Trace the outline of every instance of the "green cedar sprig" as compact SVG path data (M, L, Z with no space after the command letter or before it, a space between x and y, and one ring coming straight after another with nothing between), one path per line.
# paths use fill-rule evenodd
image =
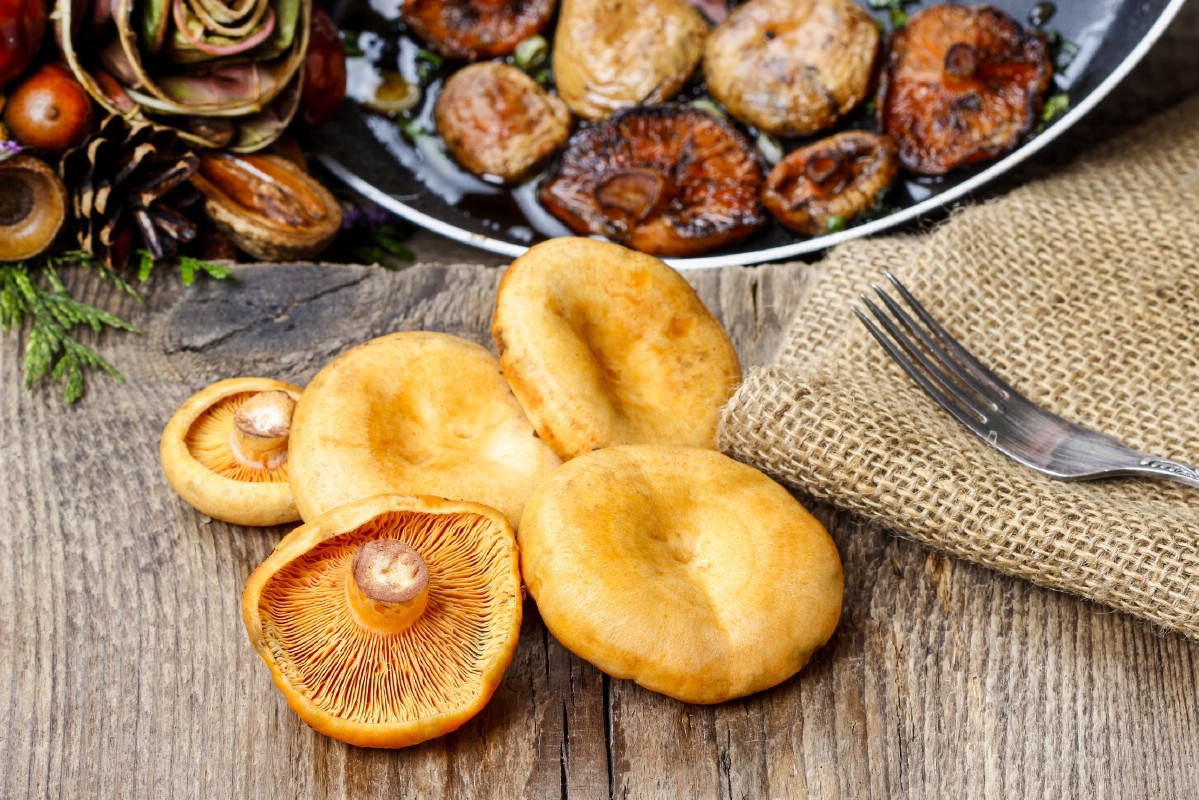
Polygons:
M91 270L104 283L144 304L138 289L89 254L81 251L70 251L25 262L0 263L0 326L5 332L28 330L28 337L24 355L24 381L27 389L46 379L64 383L63 401L72 405L84 395L87 372L100 370L120 385L124 383L124 376L93 348L80 342L77 335L81 326L98 333L107 328L141 334L141 330L118 316L74 298L59 273L64 267L80 267ZM198 270L220 279L232 276L227 267L189 258L180 260L180 274L184 285L191 285ZM142 252L138 280L145 280L154 266L154 260Z

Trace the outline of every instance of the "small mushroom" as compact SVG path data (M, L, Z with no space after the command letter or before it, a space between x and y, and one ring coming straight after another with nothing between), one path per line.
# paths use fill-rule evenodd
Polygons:
M749 140L728 122L697 108L669 104L626 109L608 120L583 129L574 134L538 193L542 204L576 233L601 235L646 253L665 256L691 256L742 239L761 226L766 218L759 201L764 169Z
M200 168L190 179L205 198L205 211L214 224L229 234L238 247L256 258L267 261L286 261L312 258L320 254L332 241L340 230L342 215L340 204L329 191L294 162L276 155L235 155L230 153L212 151L199 154Z
M492 329L505 376L540 437L564 460L611 445L649 442L714 447L719 411L741 379L738 359L727 333L680 274L658 259L608 242L566 237L540 243L514 261L500 281Z
M556 6L556 0L410 0L403 4L402 16L408 26L434 49L447 58L472 61L510 55L521 41L538 34L547 26Z
M769 688L793 676L832 635L840 615L844 579L836 546L821 525L783 488L758 471L709 449L637 445L601 449L570 461L535 490L527 506L518 535L523 577L549 631L569 650L613 677L631 679L646 688L690 703L717 703Z
M560 464L558 457L537 435L505 381L498 360L482 346L449 334L429 332L400 332L377 338L346 352L322 369L308 385L296 411L291 444L290 482L300 514L307 521L355 499L388 492L438 496L487 504L516 524L532 487Z
M880 193L894 182L899 168L895 147L888 137L855 130L841 133L791 152L775 166L767 177L762 194L763 205L785 226L801 234L818 235L826 233L839 221L845 221L871 208Z
M897 143L900 162L905 169L924 175L942 175L954 169L1005 154L1014 148L1038 121L1043 97L1052 77L1052 64L1045 36L1025 29L1014 19L996 6L935 5L913 16L894 37L880 92L881 126Z
M188 399L166 424L159 447L162 466L168 482L184 501L210 517L246 526L270 526L300 520L288 482L290 429L293 412L303 390L292 384L266 378L247 377L224 380L210 385Z
M514 66L495 62L483 62L465 66L447 80L434 105L434 120L450 155L469 172L509 183L521 180L567 142L571 128L571 114L561 99L547 92L525 73Z
M54 241L64 222L67 206L66 191L64 185L53 169L39 159L26 155L18 155L0 161L0 261L18 261L34 257L48 248Z
M873 71L880 45L880 35L874 20L852 0L752 0L735 8L707 39L703 61L708 90L735 118L770 135L786 137L812 134L830 126L866 98L872 86Z
M482 710L497 688L516 648L522 614L522 594L517 552L512 529L496 510L478 504L383 494L345 505L292 531L250 577L243 593L242 612L249 637L293 711L320 733L357 746L391 748L409 746L455 730Z

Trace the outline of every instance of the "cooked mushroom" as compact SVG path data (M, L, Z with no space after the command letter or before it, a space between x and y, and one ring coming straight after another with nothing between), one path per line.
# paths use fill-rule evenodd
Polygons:
M293 411L303 391L297 386L273 379L248 377L225 380L210 385L187 400L172 417L163 431L160 447L161 464L169 484L185 502L210 517L245 526L272 526L300 519L288 482L289 434Z
M894 37L880 94L881 127L896 141L902 167L919 174L940 175L956 168L1009 153L1039 119L1043 95L1052 79L1052 64L1044 35L1026 29L1000 9L990 6L970 7L948 4L931 7L913 16Z
M407 25L434 49L449 58L471 61L510 55L521 41L541 32L547 25L556 5L556 0L409 0L403 5L402 16Z
M249 637L293 711L320 733L357 746L395 748L416 744L457 729L484 708L499 684L517 644L522 612L522 592L513 530L497 511L477 504L385 494L346 505L291 532L249 578L243 594L242 613Z
M614 244L582 238L558 238L538 244L514 261L500 283L492 329L505 376L540 436L562 458L572 458L600 447L632 443L664 443L713 447L719 411L741 378L737 355L723 326L712 316L683 277L658 259Z
M519 181L565 144L570 134L571 114L561 99L547 92L519 68L496 62L483 62L470 65L456 72L446 82L434 106L434 121L449 153L466 170L480 176L491 176L507 184Z
M821 525L785 489L751 467L706 449L642 445L601 449L568 462L533 492L519 530L522 575L548 629L565 647L613 677L631 679L646 688L686 702L717 703L769 688L796 674L831 636L839 619L843 587L841 566L836 546Z
M290 479L299 512L306 521L355 499L388 492L445 497L483 503L497 509L515 524L531 489L561 462L548 445L539 439L503 377L498 359L482 346L448 334L429 332L400 332L377 338L346 352L321 370L310 382L297 409L292 433Z
M19 155L0 161L0 261L17 261L34 257L48 248L54 241L64 222L67 204L65 187L52 168L39 159L26 155Z
M875 21L852 0L752 0L738 7L709 35L704 52L704 72L710 94L739 120L773 136L787 137L812 134L828 127L867 97L881 38Z
M563 0L554 40L553 71L556 88L570 108L581 117L590 120L606 119L619 110L642 104L653 104L669 100L683 87L699 62L708 26L700 14L685 0Z
M543 205L578 234L600 234L646 253L669 256L691 256L738 240L755 231L766 220L758 199L763 179L762 163L747 139L729 123L700 109L676 105L631 108L604 122L585 128L574 134L538 194Z
M840 133L792 152L777 164L767 177L763 190L763 204L784 225L800 234L817 235L826 233L839 222L844 222L872 207L880 193L894 182L898 169L895 147L889 138L864 131L853 130Z
M340 230L342 214L340 205L329 191L294 162L275 155L237 155L221 152L201 153L199 170L190 179L205 198L204 208L210 219L233 239L239 248L260 260L273 261L297 260L315 257L329 245Z

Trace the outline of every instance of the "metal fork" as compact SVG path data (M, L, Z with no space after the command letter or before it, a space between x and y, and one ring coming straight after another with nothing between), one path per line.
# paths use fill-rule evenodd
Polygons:
M885 275L919 322L879 285L871 286L886 309L881 308L866 293L859 296L878 323L855 305L852 310L891 356L924 391L976 436L1016 461L1048 475L1065 480L1081 480L1117 476L1146 476L1172 480L1199 488L1199 470L1194 466L1137 452L1110 437L1069 422L1049 412L1015 391L957 342L934 319L894 275Z

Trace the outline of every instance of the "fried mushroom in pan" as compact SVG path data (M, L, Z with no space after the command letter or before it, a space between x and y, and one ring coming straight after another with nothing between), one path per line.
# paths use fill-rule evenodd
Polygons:
M719 411L740 379L739 361L727 333L682 276L657 258L606 242L570 237L543 241L515 260L505 274L499 287L492 329L505 375L541 438L563 458L571 458L598 448L631 443L660 443L714 447Z
M766 179L762 197L764 206L785 226L801 234L821 235L872 207L880 194L894 182L899 170L895 147L888 137L857 130L843 132L794 151L776 164Z
M414 32L440 54L449 58L471 61L510 55L521 41L542 31L547 25L556 5L556 0L408 0L403 4L402 18Z
M543 206L578 234L598 234L646 253L665 256L690 256L742 239L766 222L759 200L763 177L762 163L749 141L728 122L697 108L668 104L627 109L607 121L580 130L574 134L538 193Z
M879 51L880 33L873 19L851 0L753 0L735 9L708 37L702 62L709 92L735 118L773 136L789 137L812 134L828 127L865 99L871 90L874 65Z
M519 68L497 62L482 62L463 67L447 80L435 103L433 119L449 153L463 168L478 176L495 178L505 183L516 183L565 144L570 135L571 119L569 110L561 99L546 91Z
M700 14L685 0L564 0L556 29L552 64L556 87L565 101L577 115L588 120L607 119L617 111L640 104L653 104L670 100L684 85L699 63L708 26Z
M1052 62L1044 35L1027 30L1003 11L993 6L935 5L913 16L894 37L880 93L881 127L896 141L902 167L917 174L936 176L967 165L1007 154L1032 130L1040 115L1043 97L1052 77Z

